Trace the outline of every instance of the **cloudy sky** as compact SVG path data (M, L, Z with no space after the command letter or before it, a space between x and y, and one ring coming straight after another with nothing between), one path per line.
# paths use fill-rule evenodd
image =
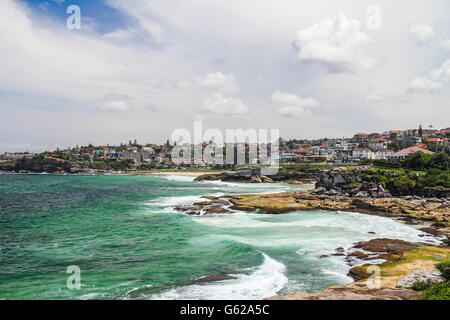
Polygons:
M419 124L441 128L450 126L450 2L446 0L413 1L369 0L317 0L134 0L0 0L0 151L33 151L85 144L115 144L133 139L143 142L164 142L177 127L192 130L194 119L203 119L205 128L279 129L283 138L345 137L357 132L378 132L391 129L417 128ZM67 28L69 5L78 5L81 10L81 29Z

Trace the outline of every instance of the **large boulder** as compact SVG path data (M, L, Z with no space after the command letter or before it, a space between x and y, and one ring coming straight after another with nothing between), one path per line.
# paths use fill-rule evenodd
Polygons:
M419 283L430 284L444 282L445 280L441 275L438 270L431 271L421 270L415 270L405 277L398 281L396 286L399 288L413 288L415 284Z

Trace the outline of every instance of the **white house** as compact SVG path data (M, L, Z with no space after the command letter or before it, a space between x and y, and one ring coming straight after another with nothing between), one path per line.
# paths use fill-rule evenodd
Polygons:
M375 159L375 153L369 149L365 148L358 148L352 151L354 152L352 154L353 158L366 159Z
M378 159L384 160L388 160L388 157L394 153L392 150L384 149L382 149L375 152L375 158Z

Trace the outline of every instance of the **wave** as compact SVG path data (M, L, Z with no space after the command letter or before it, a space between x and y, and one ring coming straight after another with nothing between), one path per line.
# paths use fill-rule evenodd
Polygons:
M175 175L161 175L157 177L163 178L170 181L188 182L193 182L195 178L194 176L189 176L177 175L173 174Z
M359 241L365 241L376 238L393 238L418 243L425 243L433 245L441 244L442 237L425 236L424 232L413 227L399 222L391 218L375 216L365 214L345 212L336 213L323 211L310 211L293 213L286 215L267 215L236 212L232 214L197 217L193 217L193 221L206 226L225 229L248 229L245 233L237 237L233 235L233 240L258 247L265 246L297 245L301 248L325 248L329 246L328 250L334 250L336 243L340 246L350 245Z
M225 280L208 284L196 285L192 285L175 288L163 293L151 296L150 299L169 300L177 300L181 299L186 300L258 300L275 295L289 282L285 274L286 269L285 265L273 259L263 252L264 263L249 275L241 274L234 275L239 279Z
M170 197L163 197L152 200L147 201L143 203L144 205L158 207L171 207L179 205L186 205L201 201L205 201L205 199L201 196L174 196Z

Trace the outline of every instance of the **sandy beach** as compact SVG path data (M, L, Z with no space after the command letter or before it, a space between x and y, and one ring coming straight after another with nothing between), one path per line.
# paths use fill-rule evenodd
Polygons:
M169 175L188 176L197 177L204 174L219 174L222 172L193 172L175 171L171 172L165 171L160 171L162 172L158 172L140 173L137 174L141 175Z

